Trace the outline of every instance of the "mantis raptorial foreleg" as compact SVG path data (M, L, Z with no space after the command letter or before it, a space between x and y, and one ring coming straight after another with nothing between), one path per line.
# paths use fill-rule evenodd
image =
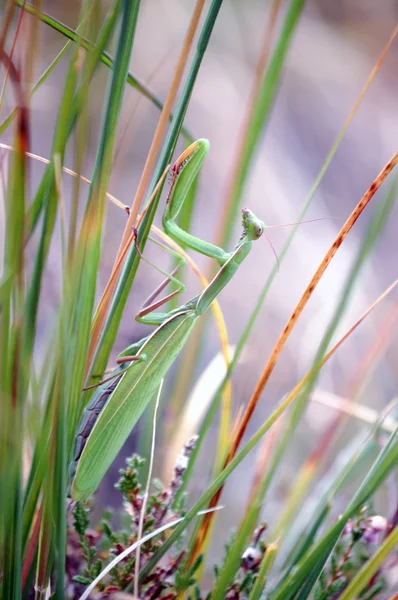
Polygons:
M84 412L78 431L74 457L70 469L70 493L73 500L78 501L85 499L94 492L147 405L155 395L160 383L181 351L197 320L209 307L213 301L233 277L252 248L252 242L261 236L266 226L248 209L242 211L242 234L233 251L229 253L184 231L176 225L175 220L208 150L210 144L205 140L199 140L190 146L177 161L172 170L173 179L163 219L164 228L170 236L198 252L216 259L221 267L213 279L202 292L177 309L162 314L151 312L176 294L179 290L158 301L152 296L148 304L138 316L139 321L158 326L153 333L125 351L119 357L120 364L113 372L114 380L101 386L94 393ZM169 281L174 279L174 273L156 290L156 295L162 291Z

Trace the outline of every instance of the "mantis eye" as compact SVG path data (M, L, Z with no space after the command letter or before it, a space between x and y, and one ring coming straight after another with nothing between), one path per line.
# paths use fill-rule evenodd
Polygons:
M257 238L260 238L263 233L264 233L265 229L265 224L259 221L259 225L258 223L256 230L257 230Z

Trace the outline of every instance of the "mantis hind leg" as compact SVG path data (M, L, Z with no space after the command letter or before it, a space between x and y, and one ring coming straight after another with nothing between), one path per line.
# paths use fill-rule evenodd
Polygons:
M162 306L186 289L184 283L174 276L186 262L184 258L172 249L155 240L150 240L179 258L178 263L171 273L167 273L162 269L144 258L145 262L147 262L157 270L166 276L165 278L153 292L148 297L143 304L140 311L136 314L136 320L141 323L157 326L163 323L168 317L172 315L175 311L160 313L153 312ZM177 288L165 296L158 299L157 298L170 283L176 284Z
M163 323L165 319L167 319L170 313L153 313L153 311L162 306L186 288L182 283L176 290L157 300L156 299L170 282L174 279L174 277L181 265L181 263L175 267L170 275L164 280L161 283L150 295L146 300L136 317L137 321L142 323L156 325Z

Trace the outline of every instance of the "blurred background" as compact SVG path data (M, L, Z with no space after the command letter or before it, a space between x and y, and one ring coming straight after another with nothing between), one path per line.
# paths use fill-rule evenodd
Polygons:
M243 202L270 226L294 222L325 159L398 21L397 0L340 0L308 1L288 55L276 104L251 170ZM363 193L396 149L398 134L397 104L398 92L398 42L395 41L349 128L305 218L314 219L332 218L302 225L276 279L232 381L235 410L250 397L258 377L293 308L337 232ZM202 171L192 233L211 241L215 241L255 71L268 22L270 2L264 0L224 1L184 123L194 138L207 137L212 145ZM357 400L380 411L396 395L398 301L389 297L345 344L322 373L316 393L348 397L362 384ZM337 254L291 336L248 430L253 433L272 408L309 369L363 235L369 216L365 213ZM193 0L146 0L141 7L131 69L161 99L165 98L193 5ZM160 112L129 86L126 90L110 192L125 204L132 202ZM236 277L219 298L227 322L230 344L236 344L275 259L266 239L261 239ZM338 332L340 336L397 276L397 213L392 218L367 267ZM294 450L289 452L263 517L272 521L273 512L289 481L335 417L334 410L314 401L300 427ZM67 62L65 58L33 98L31 151L48 159ZM159 273L141 263L136 294L129 299L114 354L145 334L145 328L133 319L143 301L159 282ZM226 508L218 517L218 528L231 527L244 508L254 466L248 459L228 482L222 501ZM88 118L89 148L82 173L91 177L102 108L109 72L104 66L96 75ZM39 326L43 343L47 338L60 294L59 248L53 247ZM100 296L109 275L127 215L110 203L104 242L105 250L98 290ZM34 81L66 42L60 35L41 23ZM79 1L43 1L42 9L75 28L80 7ZM221 349L212 315L197 367L198 376ZM214 448L209 442L204 450L193 496L202 489L212 469ZM100 491L103 503L112 503L112 486L125 459L121 456ZM371 377L366 378L367 360L377 348L383 331L385 347ZM164 268L170 268L170 258L153 245L147 244L146 255ZM282 228L268 232L278 254L290 230ZM32 159L30 177L33 191L43 171L43 165ZM351 419L340 440L343 444L363 427ZM196 278L188 275L185 300L197 293L200 288ZM67 203L74 180L65 174L63 194ZM212 381L202 388L197 399L205 405ZM125 455L137 448L138 441L134 435L125 447ZM167 477L160 459L162 452L158 453L157 475ZM74 167L73 146L65 165ZM11 97L3 109L3 118L13 106ZM201 268L207 263L195 256ZM240 223L236 223L236 239L240 232ZM173 372L167 383L170 394ZM6 134L1 141L10 142Z

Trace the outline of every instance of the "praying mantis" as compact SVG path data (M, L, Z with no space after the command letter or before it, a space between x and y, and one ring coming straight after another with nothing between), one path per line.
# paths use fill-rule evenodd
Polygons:
M265 224L248 209L242 209L242 233L233 251L227 253L221 248L196 237L181 229L175 221L197 174L209 149L209 141L201 139L192 144L180 157L172 168L172 182L163 216L163 227L167 234L175 240L202 254L215 259L221 268L203 291L178 308L166 313L152 312L181 291L181 287L160 300L154 301L156 297L173 278L175 271L163 282L147 302L144 309L137 315L136 321L157 327L153 333L125 349L117 359L118 365L104 382L97 387L84 411L76 433L74 452L69 474L69 494L74 502L84 501L95 491L146 407L155 396L161 382L182 350L197 321L209 308L211 304L234 276L241 264L251 251L253 241L259 239L265 230Z

